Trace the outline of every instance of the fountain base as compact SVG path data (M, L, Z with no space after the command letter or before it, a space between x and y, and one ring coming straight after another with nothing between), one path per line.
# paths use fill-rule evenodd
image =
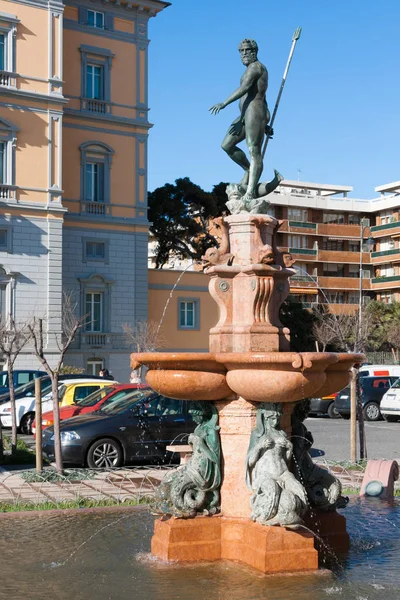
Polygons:
M282 527L266 527L247 519L213 516L185 520L172 517L167 519L163 517L155 522L155 531L151 544L151 553L164 560L183 562L214 561L223 559L241 562L263 573L279 573L301 571L313 571L318 569L318 553L314 546L314 537L311 532L300 530L293 531Z

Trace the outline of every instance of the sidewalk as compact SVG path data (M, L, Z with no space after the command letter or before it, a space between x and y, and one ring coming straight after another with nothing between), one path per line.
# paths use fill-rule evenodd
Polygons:
M111 500L118 502L130 501L134 500L139 501L144 498L153 496L154 491L170 468L166 467L141 467L143 468L123 469L101 472L89 472L90 478L78 479L78 471L71 471L71 477L66 476L62 481L26 481L19 471L6 471L2 468L0 474L0 503L30 503L35 504L46 502L57 504L66 501L75 501L84 499L96 501ZM35 476L35 472L32 468L29 472L29 477ZM89 473L82 470L83 477Z

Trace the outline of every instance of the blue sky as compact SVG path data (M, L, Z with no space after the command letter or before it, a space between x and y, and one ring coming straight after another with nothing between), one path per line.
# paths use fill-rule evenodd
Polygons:
M399 102L400 92L399 66L400 50L399 38L400 0L268 0L172 0L172 5L149 22L149 89L150 121L154 124L149 137L149 191L185 175L207 190L220 181L240 181L242 172L219 147L229 125L238 114L238 104L234 102L216 116L209 115L208 108L224 99L237 88L243 69L237 48L243 37L255 38L259 46L259 58L269 70L268 103L272 112L291 44L292 35L297 26L302 26L302 36L298 43L275 123L275 135L268 147L262 180L271 180L275 167L288 179L354 186L352 196L362 198L375 197L374 187L388 182L400 180L399 146L400 136Z

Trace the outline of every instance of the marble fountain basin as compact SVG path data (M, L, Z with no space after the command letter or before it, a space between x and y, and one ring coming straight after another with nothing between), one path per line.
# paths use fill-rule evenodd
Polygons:
M131 367L134 369L141 365L147 366L146 380L154 390L168 397L187 400L212 400L233 399L237 395L248 401L265 402L292 402L312 396L324 396L332 394L344 388L351 379L351 367L355 364L361 364L365 357L361 354L342 353L292 352L201 353L135 353L131 355Z

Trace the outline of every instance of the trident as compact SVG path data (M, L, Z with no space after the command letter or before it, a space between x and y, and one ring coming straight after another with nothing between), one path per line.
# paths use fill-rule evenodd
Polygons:
M263 147L262 152L262 158L264 158L269 140L271 136L271 133L277 112L283 90L294 52L296 44L300 37L301 33L301 27L298 27L295 31L292 38L292 43L289 55L284 73L272 116L270 124L270 130L266 137Z

